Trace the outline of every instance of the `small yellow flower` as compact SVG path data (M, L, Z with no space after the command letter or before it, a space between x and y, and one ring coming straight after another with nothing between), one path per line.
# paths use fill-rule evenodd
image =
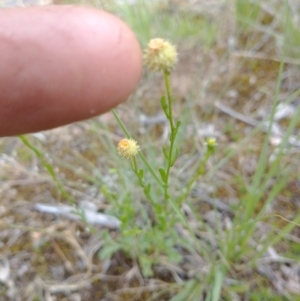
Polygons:
M140 149L140 147L138 146L136 141L130 138L131 139L123 138L118 144L117 150L119 155L124 158L128 159L132 159L135 155L136 156Z
M147 49L144 52L144 62L147 67L152 71L166 71L170 72L175 66L177 62L177 54L176 47L167 41L160 38L156 38L149 41Z
M212 137L210 137L206 139L206 143L208 150L213 151L214 151L217 145L216 139Z

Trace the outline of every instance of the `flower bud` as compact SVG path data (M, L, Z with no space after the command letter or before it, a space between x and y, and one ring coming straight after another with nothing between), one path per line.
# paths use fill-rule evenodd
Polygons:
M147 67L152 71L165 71L170 72L175 66L177 62L177 52L175 46L168 42L160 38L156 38L149 41L147 49L144 52L144 62Z
M140 149L140 147L138 146L136 141L130 138L130 139L125 138L119 141L117 148L118 154L122 157L127 159L131 159L136 156L138 152Z
M210 137L206 139L206 144L209 151L213 152L215 149L217 145L216 139L212 137Z

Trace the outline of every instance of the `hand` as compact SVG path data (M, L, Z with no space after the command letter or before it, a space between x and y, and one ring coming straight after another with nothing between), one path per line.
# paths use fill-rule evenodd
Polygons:
M135 88L140 78L142 66L142 56L139 44L131 30L118 18L105 12L89 8L72 6L48 6L0 10L0 136L8 136L44 130L89 118L107 111L125 100Z

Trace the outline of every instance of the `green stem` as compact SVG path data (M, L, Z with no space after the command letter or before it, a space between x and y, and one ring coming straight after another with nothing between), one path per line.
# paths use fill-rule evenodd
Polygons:
M174 123L173 116L172 99L171 93L170 80L170 73L168 71L164 71L164 77L166 90L167 94L168 106L169 122L170 122L171 131L174 131L175 128Z
M160 187L163 188L163 184L160 179L155 172L144 156L140 151L138 154L141 159L145 165L146 167ZM122 129L126 137L127 138L131 138L131 136L129 132L119 117L115 110L116 109L112 109L112 112L119 125Z
M208 149L206 153L204 158L201 161L198 169L197 170L197 171L190 181L188 183L186 187L186 189L182 196L180 196L178 200L178 204L181 205L182 201L186 199L188 195L189 195L194 183L200 176L204 174L206 164L212 153L212 151Z
M132 161L132 167L133 171L137 174L139 179L140 179L140 176L138 172L138 168L136 158L133 158Z
M119 117L115 110L116 109L112 109L112 112L119 125L122 129L122 130L124 133L126 137L127 138L131 138L131 136L129 132Z
M176 133L176 129L174 125L173 115L172 100L171 94L170 79L170 74L168 71L164 71L164 77L166 90L167 94L168 110L168 118L170 126L170 132L171 130L170 137L170 146L168 152L168 157L166 171L166 176L164 188L164 194L165 206L167 206L168 200L170 196L168 191L169 189L169 181L170 171L172 166L173 156L174 146Z
M22 135L17 136L24 144L26 146L38 157L41 162L43 166L47 171L57 186L57 188L63 197L69 201L71 205L75 207L73 213L78 215L86 225L92 233L97 233L97 230L87 222L85 215L83 210L77 208L76 202L74 198L66 191L63 185L57 176L54 169L51 164L47 162L47 161L44 157L43 153L29 141L26 136Z
M177 215L181 221L183 225L185 225L187 229L188 229L191 236L194 240L195 246L197 246L199 252L208 260L210 259L210 255L208 250L208 246L206 246L204 241L199 240L199 238L197 238L194 230L189 223L183 212L179 206L178 205L177 201L173 200L171 196L169 199L170 206ZM170 224L169 220L168 223Z
M159 184L160 188L164 189L163 188L164 186L160 179L155 172L144 156L140 151L138 154L140 158L143 162L148 170L152 175L155 180L156 180L157 184Z
M62 195L64 197L70 201L73 205L75 205L75 201L71 195L65 190L57 177L55 172L51 164L48 163L44 157L41 151L33 145L30 142L25 135L20 135L19 138L27 147L35 153L35 154L40 160L42 164L52 178L53 180L56 184L58 189Z
M136 158L133 158L131 162L131 166L133 171L137 177L139 181L140 186L143 188L143 191L146 197L150 202L153 207L155 206L155 202L152 197L150 193L150 190L147 192L146 193L147 185L144 180L142 176L140 175L137 163Z

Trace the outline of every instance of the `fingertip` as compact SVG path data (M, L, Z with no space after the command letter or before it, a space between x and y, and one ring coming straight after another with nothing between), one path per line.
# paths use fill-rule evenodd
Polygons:
M1 112L0 136L4 136L39 131L81 120L106 112L128 98L138 84L142 70L142 53L139 43L131 29L120 19L106 12L90 8L73 6L50 6L19 9L14 9L0 12L0 50L2 58L0 65L2 72L0 76L0 88L3 93L0 96Z

